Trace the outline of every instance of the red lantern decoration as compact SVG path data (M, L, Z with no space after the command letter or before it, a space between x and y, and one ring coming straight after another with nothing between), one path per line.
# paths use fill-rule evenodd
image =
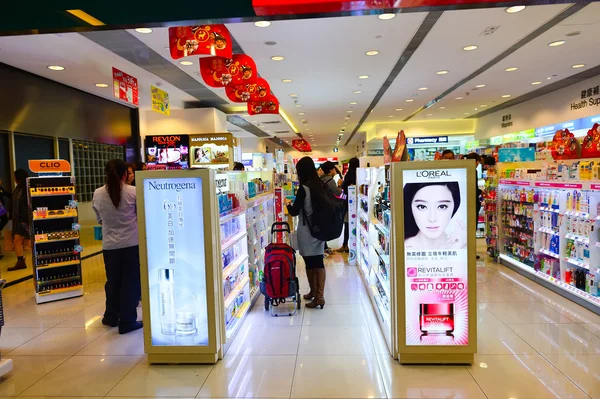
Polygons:
M248 101L248 115L267 114L279 114L279 102L275 96L270 95L261 101L254 101L252 100Z
M572 159L576 159L580 158L581 148L580 143L568 129L558 130L555 134L551 143L550 147L553 159L557 160Z
M169 48L172 59L178 59L194 55L199 55L218 56L228 58L232 58L232 41L231 36L224 24L216 24L214 25L204 25L176 27L169 28Z
M212 57L200 59L200 72L203 79L206 84L212 87L219 88L232 84L238 85L245 84L255 84L257 81L257 76L256 65L252 58L244 54L234 54L231 59L220 57Z
M301 152L311 152L312 150L310 145L306 140L302 139L292 140L292 147Z

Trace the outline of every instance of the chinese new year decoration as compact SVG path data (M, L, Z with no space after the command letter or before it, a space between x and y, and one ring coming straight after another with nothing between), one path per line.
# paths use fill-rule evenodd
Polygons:
M600 157L600 125L596 122L591 129L587 133L583 140L581 152L581 158L595 158Z
M292 140L292 146L297 150L301 152L311 152L312 150L310 145L306 140L302 139Z
M255 101L251 100L247 102L248 115L267 114L279 114L279 102L275 96L269 95L264 100L260 101Z
M558 130L555 134L549 147L550 147L553 159L557 160L574 159L580 158L581 146L579 142L567 128L563 130Z
M232 58L214 57L204 58L200 59L200 69L201 75L205 83L211 87L220 88L224 87L230 84L240 85L241 84L255 84L257 81L257 75L255 62L252 58L244 54L234 54Z
M256 84L237 84L239 85L230 84L226 86L226 94L229 99L234 102L248 102L249 100L260 101L264 100L268 96L270 96L270 87L268 83L265 79L259 77Z
M408 161L408 153L406 145L406 138L405 134L403 130L398 132L394 148L392 151L391 145L387 136L383 136L384 161L384 164L388 164L392 162Z
M218 56L226 58L232 58L232 41L231 36L225 25L219 24L213 25L204 25L177 27L173 27L169 28L169 48L172 59L178 59L194 55L198 55Z

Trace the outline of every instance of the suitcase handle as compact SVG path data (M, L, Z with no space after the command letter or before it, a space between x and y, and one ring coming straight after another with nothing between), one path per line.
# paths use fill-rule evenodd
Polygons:
M291 232L289 224L286 222L276 222L272 224L272 226L271 233L280 232L285 232L289 233ZM282 228L276 228L276 226L282 226Z

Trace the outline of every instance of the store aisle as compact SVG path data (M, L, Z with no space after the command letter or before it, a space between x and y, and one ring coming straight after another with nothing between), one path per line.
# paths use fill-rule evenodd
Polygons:
M120 336L115 329L107 329L100 324L104 306L102 257L97 257L84 261L86 296L80 298L36 306L28 283L19 284L4 291L6 323L0 338L0 352L14 361L15 371L0 380L0 397L201 397L224 398L242 397L297 398L527 398L600 398L600 317L560 297L504 267L490 262L478 264L479 350L474 366L401 366L389 357L368 298L355 268L345 265L343 258L337 254L326 261L328 274L325 310L304 310L294 317L272 318L263 312L260 302L254 308L223 361L213 366L148 366L144 357L142 331ZM300 266L301 286L306 287L305 274Z

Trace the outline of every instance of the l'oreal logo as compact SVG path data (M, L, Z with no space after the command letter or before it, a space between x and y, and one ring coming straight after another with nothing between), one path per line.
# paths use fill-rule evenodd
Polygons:
M186 183L167 183L169 182L160 183L156 181L149 181L149 190L173 190L177 192L184 190L192 190L196 189L194 182Z
M448 170L425 170L421 171L417 171L416 173L417 177L432 178L450 177L451 175Z

